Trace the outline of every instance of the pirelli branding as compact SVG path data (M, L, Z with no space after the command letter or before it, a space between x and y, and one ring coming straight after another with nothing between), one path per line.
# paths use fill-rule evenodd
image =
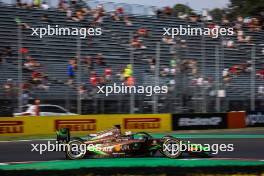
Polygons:
M69 128L70 131L96 131L96 119L66 119L62 119L60 120L55 120L55 129L68 128Z
M159 118L124 118L124 128L127 129L160 129L161 127L161 119Z
M22 133L24 132L24 128L23 124L24 125L23 121L0 121L0 134L7 134Z

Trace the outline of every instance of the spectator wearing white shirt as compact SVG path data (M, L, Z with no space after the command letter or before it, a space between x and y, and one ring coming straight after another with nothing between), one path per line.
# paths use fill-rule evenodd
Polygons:
M42 9L46 10L49 9L49 5L44 1L41 5L41 9Z

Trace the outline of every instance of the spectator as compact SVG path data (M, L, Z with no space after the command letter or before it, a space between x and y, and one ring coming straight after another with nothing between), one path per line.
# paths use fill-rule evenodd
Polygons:
M51 23L54 22L50 19L49 18L47 14L43 14L41 18L42 21L45 22Z
M140 37L148 37L149 33L147 29L145 28L139 28L137 31L137 35Z
M68 78L69 76L68 80L68 84L71 85L73 82L73 80L75 76L75 61L74 60L70 60L68 66Z
M176 66L177 68L176 60L175 59L171 59L170 62L170 70L169 70L171 75L175 75L176 73Z
M98 5L94 11L94 13L93 18L94 16L93 24L102 23L103 22L103 18L105 15L105 11L103 5L99 4L101 5Z
M264 86L259 86L258 88L258 92L260 95L264 95Z
M65 1L66 0L59 0L58 7L58 9L62 11L66 11L69 10L67 5Z
M169 75L170 70L167 66L163 66L161 72L161 76L163 76L164 77Z
M22 0L16 0L16 7L21 7L19 8L23 7L24 4L20 1Z
M158 10L154 10L156 14L156 17L159 18L161 17L163 13L161 9L156 9Z
M104 61L103 57L101 53L98 53L96 57L96 64L99 65L106 65Z
M259 69L261 70L258 70L256 74L258 77L263 79L264 77L264 69Z
M187 48L186 40L180 40L180 47L183 48Z
M228 20L226 15L224 15L221 20L223 25L229 25L230 21Z
M9 98L14 96L15 84L14 84L12 79L7 79L6 82L3 87L4 89L4 90L6 97L8 97Z
M198 22L199 18L199 16L198 16L194 14L189 16L189 20L192 22Z
M229 73L232 75L237 75L239 72L239 65L235 65L230 68L229 69Z
M26 91L23 91L22 96L22 103L23 105L27 105L29 103L29 99L32 98L30 96L30 92L28 90L24 90Z
M229 73L228 68L225 68L222 73L222 76L225 77L229 75Z
M23 58L26 58L27 53L28 55L29 50L26 48L20 48L20 51L19 51L22 55Z
M124 74L125 80L126 80L133 75L133 68L131 64L128 64L125 69L125 73Z
M78 21L78 22L83 20L84 18L85 12L81 10L77 10L75 14L72 18L73 21Z
M41 5L41 9L45 10L49 9L49 6L45 0Z
M0 63L2 63L6 58L7 60L7 56L8 58L12 57L13 54L12 51L11 47L8 46L4 48L0 51ZM9 59L8 60L9 62Z
M164 7L163 11L164 15L171 16L173 11L173 9L171 7L167 6L165 7Z
M163 42L167 44L176 44L176 42L174 42L173 38L172 38L169 36L164 36L162 39Z
M150 68L150 71L153 72L154 72L156 64L156 59L154 57L150 57L148 60Z
M105 77L103 76L101 76L97 78L98 82L100 85L104 85L106 82Z
M38 86L38 88L46 90L46 91L49 90L48 81L48 76L43 72L41 75L41 82Z
M229 73L228 71L228 74L224 75L223 73L224 77L223 75L223 81L225 85L227 85L231 82L232 78Z
M123 17L124 13L124 11L122 7L118 7L115 11L110 14L111 18L115 21L120 21L120 18Z
M36 61L36 60L31 57L29 57L28 55L27 60L24 64L24 68L29 71L32 71L39 67L41 65L37 62Z
M229 48L235 48L235 45L233 40L229 39L230 40L223 40L222 43L223 46Z
M28 8L31 6L29 4L21 2L21 0L16 0L16 7L23 8Z
M86 86L82 83L79 88L80 99L82 100L87 98L87 91L88 93Z
M98 86L97 85L97 79L96 74L93 70L91 73L90 82L90 84L94 87Z
M135 80L133 76L129 76L126 81L126 85L129 86L133 86L135 84Z
M111 18L115 21L120 21L122 18L124 22L125 22L126 26L131 26L132 24L132 23L129 19L127 15L125 15L123 7L117 7L115 11L110 14Z
M118 71L116 75L119 79L120 81L124 81L124 68L121 66L119 66Z
M41 84L42 78L41 79L41 74L36 70L32 72L31 77L32 78L31 82L33 85L37 85Z
M115 11L117 15L123 16L124 12L124 11L123 7L119 6L120 7L117 7Z
M260 21L258 18L252 18L248 24L248 26L252 32L257 32L261 30L261 26Z
M71 9L67 9L66 12L67 21L68 20L72 20L72 10Z
M181 12L180 12L177 14L178 18L185 20L188 18L188 14Z
M133 25L131 21L130 21L128 16L124 16L124 21L127 27L128 26L132 26Z
M40 115L39 104L40 106L40 101L37 97L34 102L34 112L35 114L33 115L38 116Z
M104 74L106 82L110 82L112 78L112 69L110 66L106 68L105 67Z
M85 61L86 65L86 68L89 70L93 69L93 60L92 56L87 56L85 60L87 61Z
M171 59L170 62L170 67L172 68L176 68L177 64L176 65L176 60L175 59Z
M135 48L145 49L146 47L143 45L142 40L141 41L137 35L135 36L134 36L131 42L131 46Z
M40 8L41 4L41 0L33 0L33 8Z

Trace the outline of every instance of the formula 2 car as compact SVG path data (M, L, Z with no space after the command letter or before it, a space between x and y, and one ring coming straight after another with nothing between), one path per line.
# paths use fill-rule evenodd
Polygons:
M76 137L71 138L69 129L65 129L67 128L57 130L57 139L58 143L66 145L64 152L66 153L66 158L72 160L81 159L85 157L93 158L108 157L149 157L154 156L158 153L165 157L174 159L180 157L184 153L189 153L189 154L201 157L210 157L210 151L202 146L198 146L194 144L190 147L182 149L181 146L185 143L179 139L175 138L171 136L165 136L161 138L155 138L148 133L144 132L133 133L129 132L122 134L120 125L117 125L109 130L101 131L95 134L91 134L86 137L82 138Z

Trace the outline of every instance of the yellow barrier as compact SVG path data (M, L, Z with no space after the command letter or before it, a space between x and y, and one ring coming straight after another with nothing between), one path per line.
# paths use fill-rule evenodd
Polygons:
M0 120L0 136L9 136L32 135L36 135L55 134L55 129L65 128L69 128L72 133L81 133L86 134L91 133L113 127L113 125L120 124L123 131L131 131L136 132L140 131L153 132L159 132L170 131L172 130L171 123L171 114L119 114L117 115L91 115L65 116L51 117L47 116L43 117L14 117L9 118L1 117Z

